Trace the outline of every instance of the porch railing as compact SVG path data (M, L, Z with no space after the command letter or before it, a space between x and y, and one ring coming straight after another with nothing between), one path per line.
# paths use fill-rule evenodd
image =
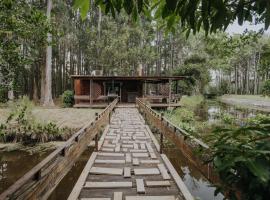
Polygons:
M202 172L202 174L212 182L216 183L219 182L219 177L215 172L211 163L205 164L202 158L193 151L196 149L209 149L208 145L196 138L191 135L184 130L174 124L166 119L165 117L154 110L141 99L137 98L136 100L136 104L140 112L148 123L158 129L160 133L160 150L162 154L163 148L163 135L167 138L176 145L176 146L182 153L198 170Z

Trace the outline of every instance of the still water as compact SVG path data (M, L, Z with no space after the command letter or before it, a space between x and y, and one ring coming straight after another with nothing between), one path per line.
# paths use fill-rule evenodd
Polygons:
M32 154L28 152L24 151L0 152L0 192L1 193L27 172L31 169L42 160L50 153L49 151L45 152Z

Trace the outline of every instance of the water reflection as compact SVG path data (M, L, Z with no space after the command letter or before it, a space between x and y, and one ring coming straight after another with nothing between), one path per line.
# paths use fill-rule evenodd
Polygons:
M179 174L183 180L185 184L191 193L196 199L205 200L223 200L224 196L220 193L216 196L214 194L216 187L213 186L194 166L187 162L187 161L180 151L178 149L170 148L165 150L166 154Z
M259 113L263 113L266 114L265 112L248 109L240 109L234 106L233 106L218 102L219 101L206 101L201 104L198 107L195 112L195 116L196 114L197 118L198 116L200 121L206 121L210 123L214 123L218 120L220 115L225 113L229 114L233 116L237 119L241 119L253 117L257 114Z
M49 198L49 200L67 199L77 181L82 171L91 155L94 149L92 147L91 149L87 149L79 158L77 162L76 162L68 173L61 181L52 193Z
M23 151L15 151L11 152L0 152L0 193L1 193L5 190L11 185L15 182L27 172L31 169L49 154L49 152L45 152L41 153L31 154L27 152Z

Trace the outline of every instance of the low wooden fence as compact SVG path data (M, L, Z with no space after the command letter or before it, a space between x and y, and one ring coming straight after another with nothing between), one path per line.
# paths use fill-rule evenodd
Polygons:
M58 184L71 168L76 161L80 156L86 149L92 139L103 130L108 123L110 119L111 113L115 107L118 102L118 99L115 99L112 103L107 106L94 120L74 134L70 139L65 142L62 146L58 148L33 168L21 178L0 195L0 199L19 199L23 200L30 199L47 199L51 193Z
M144 117L147 122L157 128L161 134L160 151L162 151L163 144L163 134L167 138L179 148L183 155L196 167L203 173L205 177L209 179L211 182L215 183L219 182L219 177L214 171L213 167L211 163L205 164L199 155L193 152L196 148L198 150L203 149L207 149L209 148L206 144L192 136L182 129L169 121L160 114L152 109L141 99L137 98L136 103L140 112Z

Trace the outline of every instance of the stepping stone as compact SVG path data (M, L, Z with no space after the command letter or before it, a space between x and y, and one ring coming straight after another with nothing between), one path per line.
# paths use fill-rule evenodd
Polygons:
M115 157L124 157L125 156L124 153L112 153L102 152L98 152L98 156L102 156Z
M111 200L111 198L80 198L80 200Z
M139 165L139 161L138 158L133 158L133 165L135 166Z
M96 158L95 163L104 164L125 164L125 160L105 160L97 159Z
M125 167L124 170L124 178L128 178L131 177L131 171L130 167Z
M127 152L129 150L126 148L122 148L123 152Z
M147 151L148 150L140 149L130 149L130 152L139 153L146 153Z
M144 143L141 143L140 145L141 149L146 149L146 147Z
M167 170L164 165L165 164L158 164L158 167L162 175L163 179L167 180L170 179L170 175L168 174Z
M175 200L177 199L173 196L126 196L125 200Z
M148 153L132 153L132 156L135 157L148 157Z
M131 144L122 144L122 147L125 148L133 148L133 145Z
M114 152L114 149L112 148L106 148L104 147L100 150L107 152Z
M150 152L150 156L152 159L156 159L157 157L155 153L153 151L151 154Z
M121 168L109 168L97 167L93 167L90 169L90 173L93 174L98 174L113 175L122 175L123 173L123 169Z
M144 182L143 179L136 179L137 193L140 194L144 194L145 192Z
M140 160L140 163L145 164L157 164L161 162L158 160Z
M160 174L160 170L159 172L158 168L143 168L145 169L139 168L141 169L134 169L134 174L137 175L155 175Z
M126 153L126 163L131 163L131 154L130 153Z
M153 153L154 151L150 143L146 143L146 146L149 152L149 153Z
M134 145L134 149L138 149L138 144L136 143L132 144Z
M146 186L149 187L163 187L170 186L170 182L168 181L146 181Z
M119 152L120 150L120 144L117 144L115 148L115 152Z
M103 144L103 147L114 148L115 148L115 144Z
M114 192L114 198L112 199L117 200L122 200L123 198L123 193L121 192Z
M87 188L132 188L132 182L86 182L84 187Z
M114 136L105 136L105 139L116 139L116 137Z

